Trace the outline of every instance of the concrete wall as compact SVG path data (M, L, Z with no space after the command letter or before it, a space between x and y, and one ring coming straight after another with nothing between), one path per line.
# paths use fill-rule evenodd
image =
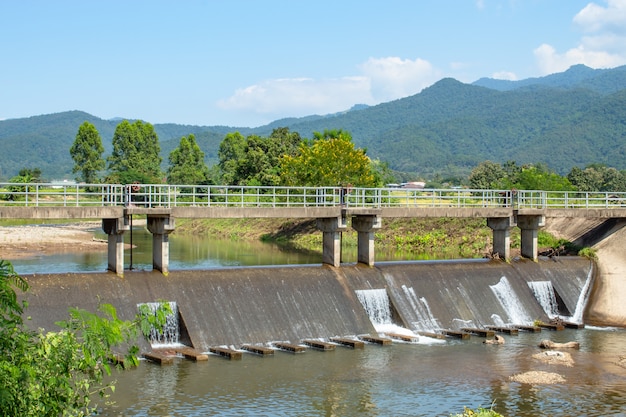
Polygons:
M26 275L31 288L26 296L30 305L26 314L32 317L30 324L33 328L57 329L54 322L68 318L68 307L78 307L95 311L99 302L112 303L122 319L132 319L137 311L137 304L161 300L176 301L193 347L206 350L209 346L280 341L298 342L305 338L320 338L376 333L354 290L386 288L401 324L414 330L424 329L406 289L410 288L418 296L426 299L434 316L442 328L458 328L467 320L478 326L494 324L492 315L497 314L505 321L511 321L490 288L506 276L531 318L545 319L545 315L527 286L527 280L551 280L556 288L566 288L561 296L568 305L575 305L582 287L591 267L589 261L577 258L560 261L522 261L509 264L497 261L380 263L375 267L358 265L336 268L328 266L297 266L219 269L202 271L171 271L167 277L157 272L127 272L123 279L113 273Z

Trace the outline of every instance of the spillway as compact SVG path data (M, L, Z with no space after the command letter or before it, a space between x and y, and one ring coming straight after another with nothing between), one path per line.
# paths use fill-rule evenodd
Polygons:
M387 321L413 331L432 331L507 324L523 324L535 320L548 321L555 311L538 294L537 288L551 288L561 312L580 320L594 274L594 263L584 258L563 257L552 260L503 262L483 260L379 263L372 267L359 264L336 267L324 265L232 268L186 271L171 271L168 276L152 271L129 271L121 278L113 273L63 274L39 274L26 276L31 290L24 296L29 302L28 314L31 327L57 330L55 322L68 318L68 308L77 307L95 311L99 302L109 303L116 307L120 319L133 319L139 305L164 300L176 304L180 343L204 350L211 346L284 341L298 342L304 339L366 334L376 334L377 321ZM364 304L364 299L389 303L382 306ZM382 315L372 319L367 310L378 309Z

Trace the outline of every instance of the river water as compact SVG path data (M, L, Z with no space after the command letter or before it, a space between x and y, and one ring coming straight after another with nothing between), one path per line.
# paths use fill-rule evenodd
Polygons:
M583 330L547 331L506 336L506 344L499 346L485 345L479 336L463 341L448 338L444 341L422 338L416 343L395 342L390 346L366 345L364 349L338 347L333 351L308 350L297 354L278 351L266 358L246 352L241 360L228 360L212 354L207 361L196 363L179 358L171 365L162 366L143 361L138 368L114 374L116 389L110 399L115 403L101 406L99 416L444 416L462 412L464 407L490 407L507 416L626 416L626 368L620 357L626 356L626 329L588 328ZM170 269L205 269L236 265L302 264L322 262L318 254L285 252L273 245L201 240L171 235L170 240ZM68 254L17 260L13 264L19 274L103 271L106 267L106 253ZM537 347L542 338L558 342L579 341L581 350L570 350L575 365L547 364L531 357L542 350ZM138 229L134 234L132 264L135 269L151 269L151 235ZM509 377L529 371L545 371L561 375L566 381L558 384L530 385L511 381ZM130 253L126 253L126 267L131 265Z
M390 346L366 345L364 349L337 348L333 351L308 351L296 354L278 351L271 357L245 353L242 360L228 360L212 354L206 362L193 362L178 358L173 365L157 365L143 361L138 368L118 374L117 388L112 398L117 403L100 409L103 416L442 416L463 412L464 406L491 408L507 416L626 416L626 369L617 365L626 343L626 332L612 329L585 329L548 333L521 333L517 336L505 336L507 342L502 346L485 345L478 336L464 341L451 340L433 344L394 343ZM581 342L581 350L571 350L575 366L545 364L531 357L541 350L536 346L542 338L564 341L575 340ZM553 372L563 376L566 382L552 385L528 385L509 381L511 376L531 370Z

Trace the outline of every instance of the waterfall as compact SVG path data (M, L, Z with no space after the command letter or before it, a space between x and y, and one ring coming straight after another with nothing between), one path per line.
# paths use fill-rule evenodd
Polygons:
M386 289L374 289L370 290L356 290L355 292L359 300L368 314L371 321L374 326L378 326L392 324L391 311L389 299Z
M587 277L586 281L582 289L578 299L575 311L571 319L572 322L579 323L583 323L583 315L585 307L587 303L593 278L594 269L590 267Z
M148 337L150 342L153 347L180 345L179 338L180 333L179 329L178 310L176 302L169 302L172 314L167 315L165 324L162 329L152 328ZM141 311L140 307L145 305L153 312L155 312L161 303L153 302L155 303L144 303L137 306L139 311Z
M402 289L405 295L418 319L418 321L412 323L416 329L426 331L433 332L442 328L438 321L433 315L427 300L423 297L418 297L413 288L402 285Z
M492 285L489 286L492 291L495 295L506 312L509 316L510 324L514 324L527 325L532 323L532 318L530 318L525 310L521 301L513 289L510 283L506 277L502 276L498 284Z
M559 309L554 288L551 281L529 281L528 284L539 303L549 318L553 318L559 316Z

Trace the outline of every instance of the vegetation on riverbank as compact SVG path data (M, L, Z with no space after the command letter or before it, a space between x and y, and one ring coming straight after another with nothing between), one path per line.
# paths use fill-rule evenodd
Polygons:
M402 253L421 259L481 258L490 256L492 244L492 231L487 226L485 219L443 218L419 218L409 219L400 218L396 219L384 219L382 227L375 232L377 252ZM259 240L274 243L293 250L322 252L322 235L317 228L315 219L221 219L199 220L179 219L174 233L182 235L187 234L207 235L236 241ZM548 253L570 253L577 250L568 242L554 237L547 232L539 231L539 247ZM342 244L344 248L357 247L357 233L349 227L342 235ZM520 248L520 237L518 228L513 228L511 232L512 250L514 254Z

